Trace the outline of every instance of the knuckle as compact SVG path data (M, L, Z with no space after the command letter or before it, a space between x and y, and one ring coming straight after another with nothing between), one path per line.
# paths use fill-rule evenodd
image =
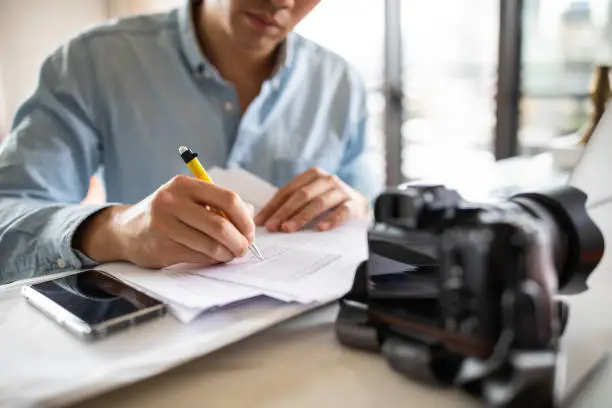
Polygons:
M319 176L322 176L327 175L327 172L323 169L320 167L316 166L312 168L311 167L311 172Z
M333 174L329 174L325 176L326 181L327 181L334 184L339 184L339 180L340 181L337 175Z
M298 199L302 202L306 201L310 201L311 197L311 193L307 190L306 189L302 189L298 191L296 195Z
M326 201L323 196L316 196L312 201L313 208L318 211L318 210L322 210L325 207Z
M182 188L186 186L190 179L190 177L186 175L182 174L181 174L174 176L171 180L169 184L170 187L177 188Z
M224 219L220 217L215 217L211 222L211 231L212 235L217 236L221 236L225 235L228 231L229 225L228 227L228 222Z
M238 194L232 191L229 191L224 194L226 194L224 200L228 208L235 208L240 206L241 200Z

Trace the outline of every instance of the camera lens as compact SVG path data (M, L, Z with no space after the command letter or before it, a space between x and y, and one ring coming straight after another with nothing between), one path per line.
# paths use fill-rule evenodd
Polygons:
M586 280L599 263L603 255L604 247L604 239L600 230L586 212L586 204L587 196L582 191L570 186L564 186L547 191L523 193L512 196L510 200L541 221L547 226L552 242L556 268L559 274L558 279L560 292L566 294L578 293L587 289Z

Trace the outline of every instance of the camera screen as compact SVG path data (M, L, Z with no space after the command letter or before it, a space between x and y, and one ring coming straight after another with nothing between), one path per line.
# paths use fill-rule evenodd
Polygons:
M119 317L158 305L160 302L99 271L92 270L70 276L32 285L32 289L36 291L91 326Z
M439 271L436 258L436 246L434 237L419 235L419 237L408 237L404 235L404 240L370 239L369 246L370 252L367 265L370 288L369 292L372 299L380 306L398 315L410 315L419 320L424 321L437 325L439 312L438 302L440 289L439 284Z

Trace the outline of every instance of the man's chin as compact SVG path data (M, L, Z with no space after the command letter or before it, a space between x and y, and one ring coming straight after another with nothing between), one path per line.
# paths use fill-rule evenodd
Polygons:
M256 54L266 54L272 52L276 47L278 43L277 41L273 41L267 38L250 38L239 41L240 47L245 51Z
M282 40L278 38L269 36L255 34L249 30L242 30L243 32L235 32L234 38L237 44L245 51L260 54L265 54L273 51Z

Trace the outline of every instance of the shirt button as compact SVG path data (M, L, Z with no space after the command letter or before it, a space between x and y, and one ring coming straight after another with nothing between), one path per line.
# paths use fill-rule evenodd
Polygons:
M64 268L66 265L65 261L61 258L58 258L56 262L57 266L61 268Z
M199 77L206 74L205 68L204 65L200 64L200 66L199 64L196 71L196 75Z
M233 109L233 105L232 103L228 101L229 102L225 102L224 107L224 109L228 112L232 111Z

